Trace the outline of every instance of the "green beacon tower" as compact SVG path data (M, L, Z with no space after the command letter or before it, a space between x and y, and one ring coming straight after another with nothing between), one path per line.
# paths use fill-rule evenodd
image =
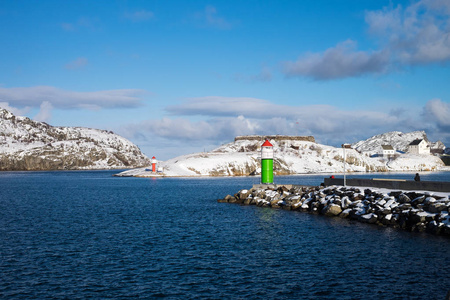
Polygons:
M266 141L262 144L261 149L261 183L264 184L272 184L273 182L273 146L266 138Z

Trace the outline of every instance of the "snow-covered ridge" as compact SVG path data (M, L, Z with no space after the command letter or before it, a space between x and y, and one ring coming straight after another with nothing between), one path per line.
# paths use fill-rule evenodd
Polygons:
M377 135L365 140L352 144L352 147L360 152L370 155L380 153L383 145L390 145L397 151L404 152L408 152L408 146L412 141L420 139L424 139L429 143L432 150L442 150L439 152L443 152L446 146L440 141L435 142L433 143L429 141L425 132L426 131L416 131L408 133L403 133L398 131L394 131Z
M119 176L242 176L260 173L260 161L261 141L266 137L260 136L256 138L253 136L249 139L239 138L232 142L221 146L210 152L197 153L177 157L157 164L164 171L155 174L143 168L120 173ZM315 173L343 173L344 157L343 149L320 144L306 140L289 137L277 136L277 139L269 139L274 148L274 173L280 175ZM420 155L404 154L393 160L376 157L371 157L354 149L345 149L346 172L365 172L402 171L414 171L418 170L425 171L437 170L444 166L441 158L431 155Z
M110 131L78 127L56 127L43 122L37 122L25 117L16 116L4 109L0 109L0 170L51 170L68 169L72 170L79 169L107 169L140 167L150 164L149 159L142 153L138 147L126 139Z

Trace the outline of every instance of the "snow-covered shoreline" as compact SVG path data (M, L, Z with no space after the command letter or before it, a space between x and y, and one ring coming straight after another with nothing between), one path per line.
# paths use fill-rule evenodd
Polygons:
M354 172L400 172L404 171L415 172L449 170L438 156L432 155L403 154L394 158L372 157L353 149L342 149L305 140L295 140L282 137L270 141L274 147L274 175L316 174L321 173L342 173L344 169L344 155L345 157L345 171L349 173ZM260 174L260 150L261 142L254 139L247 140L243 139L236 139L235 141L224 145L211 151L184 155L164 161L157 161L157 168L163 172L154 173L147 171L150 167L125 171L116 176L153 177L157 176L164 177L194 177L217 176L237 176L256 175Z

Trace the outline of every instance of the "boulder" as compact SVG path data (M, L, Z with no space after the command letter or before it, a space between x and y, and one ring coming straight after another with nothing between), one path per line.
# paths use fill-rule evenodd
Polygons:
M421 223L414 224L411 228L411 231L420 232L424 232L427 228L426 224L421 222Z
M396 221L392 214L389 214L385 215L380 215L378 219L378 223L379 222L384 225L390 225L395 224Z
M401 191L393 191L389 193L389 197L390 196L397 198L402 194L404 193Z
M341 206L336 204L330 204L328 205L322 209L321 213L327 216L335 216L339 215L342 211Z
M447 210L447 206L443 203L437 202L436 202L429 204L428 209L428 211L431 213L440 213L442 211Z
M387 200L386 199L382 199L376 202L376 203L381 206L384 206L387 202Z
M340 219L341 218L347 218L350 214L352 210L350 208L348 208L344 210L339 214Z
M236 199L231 195L227 195L223 200L222 198L222 202L230 202Z
M404 203L398 206L398 208L402 210L408 210L412 208L410 207L412 207L410 203Z
M411 222L416 223L418 223L425 222L426 218L428 215L428 213L426 212L410 212L410 218Z
M440 234L441 230L441 228L437 222L436 221L432 221L427 224L427 231L434 234Z
M277 191L281 194L283 194L285 192L289 192L289 189L284 186L281 186L277 188Z
M368 214L360 215L359 220L366 223L373 224L377 222L378 218L379 217L375 214L371 213Z
M270 206L273 208L278 208L282 205L280 204L284 202L283 201L279 199L274 199L270 201Z
M365 196L363 194L359 193L357 194L355 194L353 198L353 200L363 200Z
M411 199L405 194L403 193L399 195L398 198L398 202L401 203L407 203L411 202Z
M241 200L246 200L247 198L251 193L247 190L242 190L238 192L235 196L235 197L240 199Z
M352 203L352 202L348 197L344 197L341 202L341 205L342 209L347 209Z
M318 202L313 202L308 206L310 207L310 211L314 213L318 213L318 209L320 205L320 203Z
M392 213L392 210L388 207L389 208L384 208L380 209L377 213L380 215L388 215Z
M414 205L417 205L423 203L425 199L425 197L426 196L423 195L419 196L413 199L411 203Z
M243 204L248 205L250 205L254 203L254 198L252 197L248 197L244 200Z
M436 198L429 196L425 198L424 203L429 204L433 203L437 201Z

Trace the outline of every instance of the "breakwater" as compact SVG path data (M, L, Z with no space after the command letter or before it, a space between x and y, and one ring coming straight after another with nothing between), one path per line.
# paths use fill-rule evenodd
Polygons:
M416 190L432 191L439 192L450 193L450 182L446 181L417 181L401 179L383 178L375 178L371 179L359 178L351 178L346 180L346 185L352 186L363 187L367 187L384 188L392 190ZM324 186L340 185L344 185L344 178L324 178Z
M404 229L409 231L422 232L450 236L450 196L442 193L405 191L397 191L383 192L379 189L337 186L321 187L299 186L291 185L287 186L279 185L255 185L251 190L244 189L233 195L228 195L224 198L217 201L220 202L233 203L245 205L255 205L259 207L266 207L313 213L331 217L347 218L365 223Z

